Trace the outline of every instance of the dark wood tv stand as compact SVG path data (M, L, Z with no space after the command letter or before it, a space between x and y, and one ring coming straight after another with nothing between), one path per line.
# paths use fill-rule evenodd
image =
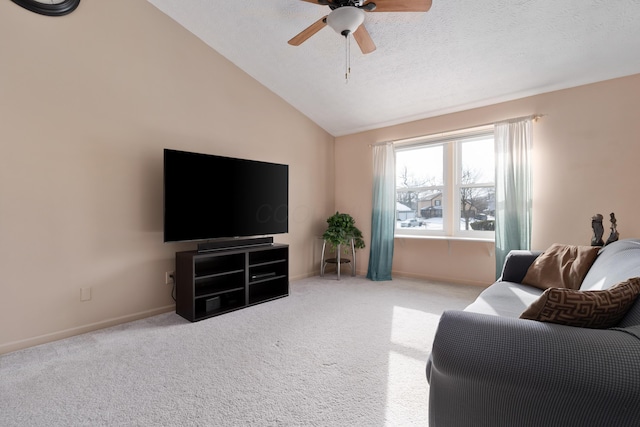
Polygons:
M193 322L289 295L288 252L288 245L280 244L273 245L224 250L202 253L195 251L177 252L175 276L176 284L176 313Z

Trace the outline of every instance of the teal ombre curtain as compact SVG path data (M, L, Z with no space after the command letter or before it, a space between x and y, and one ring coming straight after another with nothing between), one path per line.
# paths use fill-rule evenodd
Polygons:
M532 118L525 118L495 124L495 131L496 191L495 238L496 278L500 276L506 256L510 250L524 249L529 251L531 242L532 204L532 175L531 168L532 126Z
M395 152L392 142L380 145L373 146L373 200L370 253L367 275L368 279L375 281L391 280L392 263L393 259L396 202L395 187Z

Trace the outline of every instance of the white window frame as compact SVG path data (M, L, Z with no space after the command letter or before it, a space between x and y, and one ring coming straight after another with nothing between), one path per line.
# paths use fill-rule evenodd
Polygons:
M495 182L464 184L460 183L462 176L462 143L475 139L490 137L494 137L494 129L492 125L459 131L410 139L412 140L397 141L394 145L395 151L401 151L436 145L443 145L443 178L444 182L442 186L424 187L424 189L441 189L442 193L443 221L443 230L429 230L413 228L399 228L397 220L394 232L395 237L431 237L488 240L493 241L495 237L495 231L460 230L460 224L462 219L460 193L462 188L493 187L495 192Z

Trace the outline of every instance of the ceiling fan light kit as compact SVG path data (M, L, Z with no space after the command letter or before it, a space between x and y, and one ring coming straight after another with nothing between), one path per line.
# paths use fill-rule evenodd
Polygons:
M354 33L364 21L364 12L359 8L351 6L346 6L335 9L327 16L326 23L336 32L346 37L350 34Z

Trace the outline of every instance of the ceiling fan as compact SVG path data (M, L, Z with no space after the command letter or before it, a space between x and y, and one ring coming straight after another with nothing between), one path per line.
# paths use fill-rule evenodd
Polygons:
M345 37L352 33L363 54L373 53L376 47L364 24L364 12L426 12L431 8L432 0L300 0L307 2L330 7L331 12L308 27L287 42L291 45L298 46L315 34L327 25Z

